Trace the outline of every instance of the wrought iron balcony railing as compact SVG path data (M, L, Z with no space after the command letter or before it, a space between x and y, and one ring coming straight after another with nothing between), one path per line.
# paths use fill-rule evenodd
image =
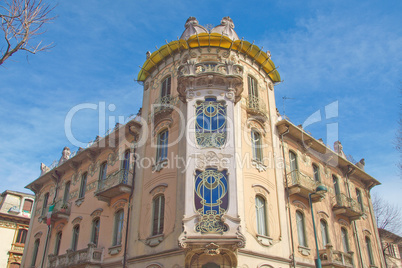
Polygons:
M166 95L155 100L154 104L152 106L152 110L153 114L156 114L163 111L172 111L174 106L177 104L178 98L171 95Z
M260 117L265 121L267 117L267 108L265 103L259 98L258 97L249 95L247 99L246 98L247 103L246 110L247 108L247 112L253 115L256 115Z
M87 248L75 251L68 250L66 254L56 256L51 253L48 257L49 261L48 268L55 268L74 267L77 265L81 265L87 267L84 265L92 265L101 264L102 262L103 248L96 248L94 244L90 243Z
M131 189L132 183L132 178L133 174L131 170L122 169L110 174L103 180L98 180L98 186L97 190L94 194L101 200L106 201L110 201L110 197L111 198L115 197L124 193L129 193Z
M310 177L302 173L298 170L290 171L287 175L287 181L290 195L295 194L297 194L306 198L308 198L309 194L314 192L316 188L320 183L315 181Z
M63 200L59 200L55 202L53 210L51 214L51 219L52 221L56 221L62 219L68 219L71 213L71 206L72 206L71 202L64 202ZM46 223L47 214L51 205L48 205L48 206L42 209L41 216L42 220Z
M336 201L333 207L335 214L339 214L348 217L352 220L354 220L360 218L363 214L363 212L359 203L355 200L346 196L345 194L339 194L334 197Z
M353 262L353 252L349 252L347 253L336 250L333 250L332 245L327 245L326 248L327 249L319 250L320 258L322 261L322 266L335 267L350 268L354 267Z

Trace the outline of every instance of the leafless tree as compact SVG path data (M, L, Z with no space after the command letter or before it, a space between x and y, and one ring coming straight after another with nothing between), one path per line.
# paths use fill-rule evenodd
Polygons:
M4 33L5 44L0 47L0 66L10 57L15 53L20 50L26 51L33 54L46 50L52 47L52 44L43 45L41 41L36 40L38 36L43 34L46 31L44 25L54 20L56 17L49 15L54 8L54 6L46 3L42 0L0 0L0 9L1 29Z
M401 208L396 204L390 204L377 194L373 194L372 198L373 208L376 218L377 222L377 226L379 229L383 229L396 234L400 235L402 231L402 215Z

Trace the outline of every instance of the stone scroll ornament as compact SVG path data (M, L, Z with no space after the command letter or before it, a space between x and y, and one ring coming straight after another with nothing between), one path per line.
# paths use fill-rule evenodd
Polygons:
M227 231L228 227L223 222L222 218L228 207L228 188L227 171L221 171L211 168L204 171L196 171L195 184L195 206L197 211L200 215L200 219L196 226L196 231L203 234L210 233L216 233L221 234Z
M222 102L218 102L215 98L206 98L205 101L197 102L196 107L196 140L198 145L203 148L219 148L223 147L226 141L226 106Z

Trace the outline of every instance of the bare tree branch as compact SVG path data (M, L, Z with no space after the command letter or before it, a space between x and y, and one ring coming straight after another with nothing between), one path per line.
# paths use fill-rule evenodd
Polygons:
M0 6L0 11L1 29L4 33L4 37L6 45L0 48L0 66L10 57L15 53L20 50L26 51L33 54L52 48L52 44L42 45L42 41L36 42L36 37L46 32L44 28L45 24L52 21L56 18L49 15L54 8L55 7L46 3L42 0L5 0Z
M386 202L383 198L376 194L372 194L372 200L373 208L376 218L377 222L377 226L379 229L383 229L395 234L400 234L402 230L402 215L401 208L397 205Z

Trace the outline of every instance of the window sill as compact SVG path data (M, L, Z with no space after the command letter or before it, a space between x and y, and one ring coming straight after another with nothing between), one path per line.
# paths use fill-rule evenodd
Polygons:
M267 236L257 234L256 236L259 243L264 246L271 246L273 243L273 239Z
M309 256L311 251L309 248L302 246L299 245L298 247L298 251L304 256Z
M152 167L152 171L155 172L155 171L158 172L168 165L168 160L166 159L164 159L159 161L154 165Z
M264 165L262 161L256 159L252 159L251 162L253 167L254 167L260 172L266 171L267 168L268 167Z
M157 246L158 245L162 242L164 238L164 234L159 234L157 235L151 236L147 238L145 242L148 246L153 247Z
M116 245L108 248L108 253L111 255L115 255L121 252L122 246L120 245Z

